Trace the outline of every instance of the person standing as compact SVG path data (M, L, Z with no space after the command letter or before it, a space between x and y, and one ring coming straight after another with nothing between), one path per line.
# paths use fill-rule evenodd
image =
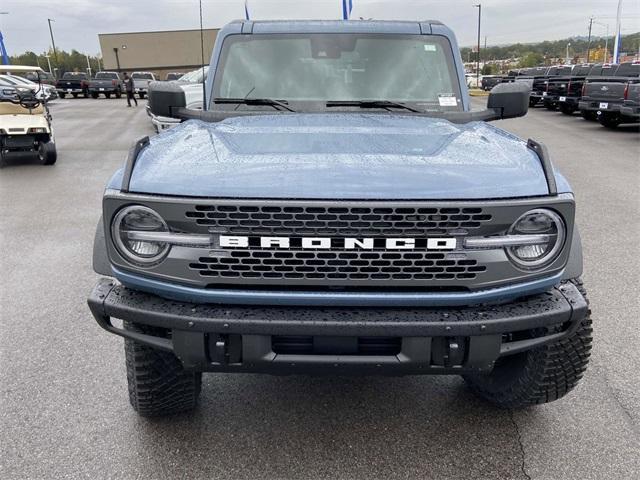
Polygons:
M137 107L138 103L134 95L134 82L132 78L125 71L124 76L124 82L126 93L128 107L131 107L131 101L132 99Z

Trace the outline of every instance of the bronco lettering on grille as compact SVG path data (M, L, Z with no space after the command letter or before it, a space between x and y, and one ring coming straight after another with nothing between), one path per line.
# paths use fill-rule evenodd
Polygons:
M256 237L244 236L233 236L219 235L220 248L301 249L319 250L317 249L366 250L382 249L389 250L454 250L458 244L456 238L446 237L428 237L410 238L405 237L391 238L353 238L347 237L341 238L319 237L295 237L273 236Z

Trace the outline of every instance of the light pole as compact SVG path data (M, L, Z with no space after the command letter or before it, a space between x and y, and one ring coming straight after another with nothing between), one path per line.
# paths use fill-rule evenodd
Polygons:
M59 70L59 68L57 53L54 38L52 30L51 22L55 20L47 18L49 27L53 50L55 63Z
M571 45L571 43L567 43L566 48L566 60L565 64L569 65L570 64L569 55L569 48Z
M50 59L50 55L44 55L47 60L49 73L52 74L52 71Z
M606 28L605 42L605 56L603 59L603 63L608 63L609 56L608 47L609 26L610 25L606 24L593 20L593 23L598 25L603 26Z
M477 43L477 50L476 73L476 85L479 86L480 84L479 80L480 72L480 50L481 28L481 4L477 4L473 6L478 8L478 20Z
M621 24L622 4L622 0L619 0L617 9L616 22L616 34L614 46L613 63L618 63L620 50L621 30Z
M91 67L88 54L85 54L87 62L87 68L88 74L91 79L92 76Z

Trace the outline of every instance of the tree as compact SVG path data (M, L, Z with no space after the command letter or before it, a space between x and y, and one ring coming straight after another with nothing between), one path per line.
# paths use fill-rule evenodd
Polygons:
M540 53L533 52L529 52L522 56L519 62L519 67L524 68L530 67L534 67L540 65L544 63L544 56Z
M55 56L52 49L48 50L50 51L39 54L29 51L18 55L10 56L10 64L20 65L39 66L44 70L48 70L48 64L46 56L49 55L52 69L57 69L59 75L65 72L87 72L87 55L74 49L69 52L62 50L57 50ZM99 57L95 56L89 56L89 63L93 74L99 70ZM55 59L57 56L57 64Z

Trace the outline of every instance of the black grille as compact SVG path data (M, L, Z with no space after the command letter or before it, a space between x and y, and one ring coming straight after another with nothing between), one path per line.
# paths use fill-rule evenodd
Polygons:
M225 278L266 279L351 280L441 280L474 279L478 273L486 271L486 267L471 259L449 259L445 253L418 252L389 252L383 251L349 252L307 251L297 250L278 251L268 250L232 250L224 257L200 257L197 263L189 263L190 268L199 271L200 275L220 280Z
M186 217L195 221L198 225L233 234L242 234L263 235L268 234L291 235L362 235L373 236L430 235L447 234L454 230L460 229L471 230L479 228L491 220L491 215L484 213L482 208L423 208L401 207L341 207L319 206L258 206L248 205L238 206L226 205L197 205L186 213Z
M272 349L276 354L295 355L330 354L353 355L396 355L400 353L402 340L400 337L325 337L303 336L272 336Z

